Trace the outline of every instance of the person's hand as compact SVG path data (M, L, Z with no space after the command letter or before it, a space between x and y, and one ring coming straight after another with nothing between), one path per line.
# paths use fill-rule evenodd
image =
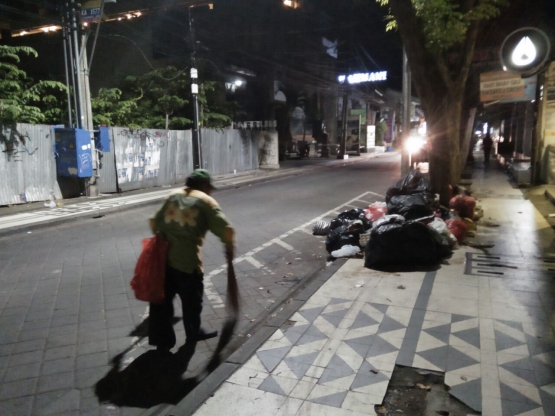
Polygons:
M225 253L226 259L229 263L230 262L234 259L234 247L232 246L227 246L226 244L225 249Z

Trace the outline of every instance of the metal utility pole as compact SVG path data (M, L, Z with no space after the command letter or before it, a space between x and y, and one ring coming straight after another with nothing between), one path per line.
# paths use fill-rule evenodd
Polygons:
M401 147L401 171L403 175L407 174L411 168L411 161L409 161L410 157L404 146L410 135L410 122L411 100L411 74L405 49L403 49L403 121L402 127L403 131Z
M87 38L84 34L81 38L82 40L82 51L80 55L80 67L82 72L79 75L79 80L81 85L82 97L82 105L81 103L83 122L83 128L93 133L94 126L93 128L92 111L90 90L89 75L89 66L86 52L87 46Z
M80 78L81 74L80 54L78 38L77 12L75 0L71 0L71 25L70 25L73 44L73 55L74 68L77 82L74 85L77 95L76 110L76 127L82 129L84 120L82 109L83 98Z
M194 170L202 167L201 142L201 136L199 126L199 109L198 98L199 88L197 83L198 75L198 71L196 67L196 59L195 55L196 49L195 35L191 13L191 7L189 7L189 32L191 52L191 69L190 73L191 77L191 91L193 99L193 120L192 141L193 163Z
M347 129L348 105L349 91L347 86L344 92L343 98L342 111L342 130L340 146L338 154L337 159L346 159L346 145Z
M62 27L63 45L64 53L65 73L65 77L67 90L66 95L67 93L68 120L68 127L73 127L72 110L71 102L70 87L71 83L70 82L68 64L69 64L68 57L68 40L66 24L65 16L62 10Z

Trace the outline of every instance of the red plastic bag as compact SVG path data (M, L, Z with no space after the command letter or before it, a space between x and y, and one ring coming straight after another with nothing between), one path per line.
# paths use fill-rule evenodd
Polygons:
M449 207L454 210L458 212L459 216L472 219L474 218L474 211L476 206L476 202L474 198L470 196L457 195L450 200Z
M166 258L168 243L161 235L157 234L151 238L143 239L142 243L143 249L139 258L134 272L134 276L130 283L135 295L136 299L152 303L162 303L165 297L164 290L166 263Z
M467 231L467 227L464 221L460 219L451 219L444 221L448 229L456 238L460 245L465 238Z
M365 216L368 220L373 222L376 221L381 218L385 215L387 214L387 206L386 204L381 202L377 202L370 205L364 212Z

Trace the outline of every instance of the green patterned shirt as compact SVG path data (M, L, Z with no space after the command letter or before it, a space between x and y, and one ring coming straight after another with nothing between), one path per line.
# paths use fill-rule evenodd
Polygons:
M218 237L226 246L234 246L234 229L215 200L203 192L187 188L173 192L169 195L161 208L150 221L153 232L161 232L170 243L168 253L168 266L190 274L196 270L202 270L202 263L200 252L206 233L209 230Z

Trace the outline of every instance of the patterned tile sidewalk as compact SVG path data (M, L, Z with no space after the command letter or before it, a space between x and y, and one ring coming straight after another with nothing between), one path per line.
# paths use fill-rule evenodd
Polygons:
M552 259L547 253L552 247L552 237L545 234L547 224L531 204L499 174L486 171L476 180L487 217L498 219L500 226L495 228L479 227L477 240L493 242L495 247L488 252L466 247L457 250L451 259L437 271L406 273L387 273L364 269L362 260L350 260L336 273L228 379L196 412L197 416L218 414L235 415L375 415L374 405L382 404L395 364L443 372L451 394L476 411L488 416L555 416L555 337L553 315L554 289Z

